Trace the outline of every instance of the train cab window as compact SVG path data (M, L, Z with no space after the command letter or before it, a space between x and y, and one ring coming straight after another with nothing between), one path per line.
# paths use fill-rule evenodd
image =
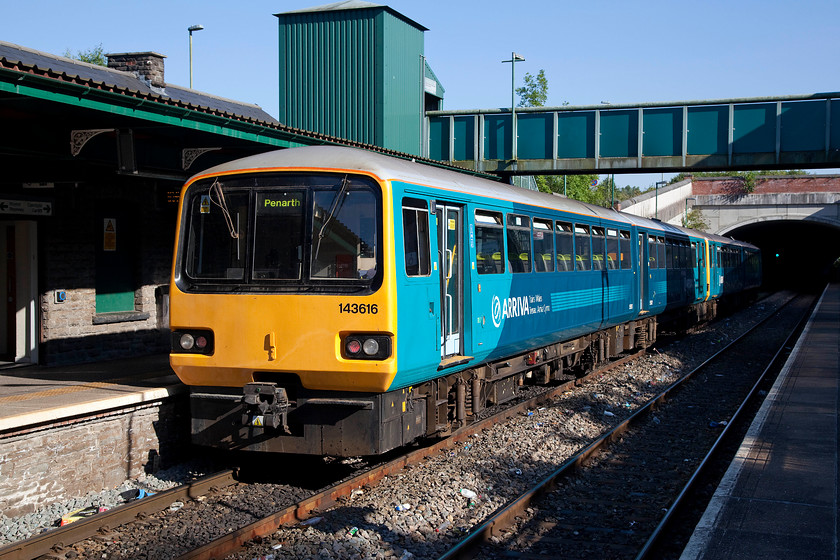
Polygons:
M553 224L551 220L546 220L534 217L533 224L534 267L537 272L553 272L555 267L554 264L554 245Z
M618 269L620 256L619 249L619 244L618 231L613 229L606 229L606 259L607 269L611 270Z
M376 253L377 237L376 214L377 201L373 191L369 188L348 186L344 183L331 189L313 190L313 215L311 277L317 279L372 279L376 274Z
M605 235L604 228L598 227L592 227L592 270L606 270L605 257Z
M301 279L302 250L304 242L303 237L305 210L305 192L301 190L273 190L257 192L256 209L253 266L253 278L263 280L297 280Z
M188 212L189 218L184 264L186 274L189 278L205 280L244 280L245 276L247 227L249 211L249 196L247 192L223 189L218 182L214 182L212 187L200 191L190 199ZM227 212L222 210L223 204Z
M404 198L402 203L405 270L407 276L428 276L430 272L430 242L428 209L426 201L412 198Z
M658 255L656 237L651 235L648 240L648 254L649 268L654 269L658 268Z
M663 269L668 268L667 264L666 253L666 242L664 237L657 237L657 252L658 268Z
M474 215L475 219L476 239L476 256L477 260L476 267L479 274L502 274L505 270L505 265L502 256L504 252L504 231L502 213L480 210L476 210Z
M620 250L620 269L631 269L632 266L631 261L631 239L629 231L622 230L619 232Z
M574 270L574 237L572 224L564 222L556 222L556 230L555 235L557 255L557 271L570 271Z
M589 226L579 224L575 224L574 228L575 232L575 270L591 270L591 258L590 233Z
M507 253L511 271L514 273L525 273L531 271L531 239L530 218L526 216L514 214L507 214Z

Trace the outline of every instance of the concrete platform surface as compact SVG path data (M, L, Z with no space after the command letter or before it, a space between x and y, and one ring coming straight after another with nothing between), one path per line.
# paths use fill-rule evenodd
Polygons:
M838 434L840 393L840 284L832 284L824 292L806 328L769 394L682 555L680 560L801 559L838 559Z
M170 368L167 354L61 367L47 367L37 366L13 367L0 370L0 433L54 421L162 399L187 391Z

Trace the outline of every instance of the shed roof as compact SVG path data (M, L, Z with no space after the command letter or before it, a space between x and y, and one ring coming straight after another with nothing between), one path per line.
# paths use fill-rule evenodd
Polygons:
M280 13L274 14L277 17L309 13L318 13L348 10L374 9L376 8L385 10L396 17L405 21L422 31L426 31L429 29L409 18L386 5L369 2L362 0L344 0L338 2L307 8Z
M192 108L204 108L210 111L266 123L280 124L277 120L257 105L232 100L212 95L195 90L167 83L164 88L154 88L134 74L47 53L10 43L0 41L0 66L21 66L48 74L59 79L76 82L81 81L92 87L121 90L126 93L159 97Z

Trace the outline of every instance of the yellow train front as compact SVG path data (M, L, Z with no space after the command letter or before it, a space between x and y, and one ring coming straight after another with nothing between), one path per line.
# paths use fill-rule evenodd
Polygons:
M412 409L408 390L386 392L396 374L394 286L383 270L394 267L392 241L383 234L383 223L392 223L385 184L369 172L341 168L343 162L332 160L329 172L314 167L318 160L298 163L285 158L279 164L275 152L217 167L191 179L182 192L170 295L171 365L182 381L190 387L193 441L197 444L236 449L347 456L377 454L415 439L424 411Z

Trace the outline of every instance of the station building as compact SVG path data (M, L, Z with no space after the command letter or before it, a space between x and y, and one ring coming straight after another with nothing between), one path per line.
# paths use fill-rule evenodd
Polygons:
M425 109L439 109L444 91L423 57L423 27L386 6L354 0L277 15L280 39L280 120L276 119L259 107L174 85L165 80L165 55L153 52L108 54L108 67L96 66L0 41L0 225L0 244L6 256L0 263L0 364L59 365L169 352L168 290L179 189L189 176L222 162L274 149L322 143L359 145L398 155L421 154Z

